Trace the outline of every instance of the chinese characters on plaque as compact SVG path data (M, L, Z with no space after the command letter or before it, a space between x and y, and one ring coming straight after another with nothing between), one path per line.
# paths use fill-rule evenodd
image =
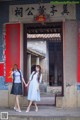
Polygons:
M47 3L43 4L35 4L21 5L10 5L9 10L9 21L28 21L26 22L31 21L33 21L35 16L40 15L42 14L47 15L51 18L49 19L59 18L72 19L76 19L75 15L76 13L76 9L74 3L73 5L69 4L59 4L61 5L57 4L59 5L55 4L54 5L52 4Z

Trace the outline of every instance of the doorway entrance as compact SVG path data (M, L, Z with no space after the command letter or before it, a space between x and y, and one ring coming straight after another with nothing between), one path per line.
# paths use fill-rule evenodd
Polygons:
M62 55L63 57L62 41L60 40L57 41L57 40L53 41L48 42L49 56L49 85L52 86L62 86L63 76L63 59Z
M46 104L48 104L50 102L51 104L55 104L55 96L56 94L63 95L63 35L62 30L63 26L62 22L56 22L52 23L46 23L42 24L40 23L36 23L24 24L24 58L24 72L25 70L24 76L28 82L29 76L34 69L35 69L35 65L38 64L42 67L43 79L43 83L41 87L41 91L43 98L44 96L48 99L45 100L47 101ZM52 101L53 101L54 98L54 103L50 101L51 98L52 95ZM45 98L43 101L43 105L44 103ZM43 93L46 92L46 94ZM57 89L58 91L55 90ZM42 104L41 102L40 104Z

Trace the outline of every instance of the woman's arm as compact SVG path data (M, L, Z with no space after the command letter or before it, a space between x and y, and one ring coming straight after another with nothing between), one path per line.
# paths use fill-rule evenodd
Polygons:
M26 83L23 77L22 80L22 81L25 85L26 87Z
M35 72L36 71L33 71L29 78L29 80L27 84L25 85L28 86L29 85L32 79L32 77Z
M13 70L10 75L10 76L12 79L13 81Z
M20 71L22 79L22 81L26 87L26 83L23 77L23 75L21 71L20 69Z

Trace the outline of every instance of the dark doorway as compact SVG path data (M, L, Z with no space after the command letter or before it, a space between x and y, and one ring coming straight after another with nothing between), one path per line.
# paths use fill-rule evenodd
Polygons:
M49 42L48 42L49 56L49 85L52 86L62 86L63 82L63 52L62 41L60 40L57 41L56 39L55 41Z

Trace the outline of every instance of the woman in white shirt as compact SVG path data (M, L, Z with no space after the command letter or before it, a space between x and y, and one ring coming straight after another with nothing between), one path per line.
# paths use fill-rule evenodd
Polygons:
M26 86L26 82L24 80L23 76L21 72L18 68L18 65L16 64L14 64L14 66L12 70L12 73L11 74L13 79L13 83L11 91L11 95L12 94L16 95L16 98L14 110L19 111L17 112L21 112L21 111L19 103L19 95L22 95L22 81Z
M40 101L40 95L39 84L41 83L42 79L41 67L38 65L36 65L36 70L32 72L32 75L31 73L29 81L26 86L28 86L29 84L28 95L27 99L30 101L27 109L26 112L29 112L30 108L30 107L34 101L35 108L36 107L35 111L37 112L38 111L38 107L36 103L38 101Z

